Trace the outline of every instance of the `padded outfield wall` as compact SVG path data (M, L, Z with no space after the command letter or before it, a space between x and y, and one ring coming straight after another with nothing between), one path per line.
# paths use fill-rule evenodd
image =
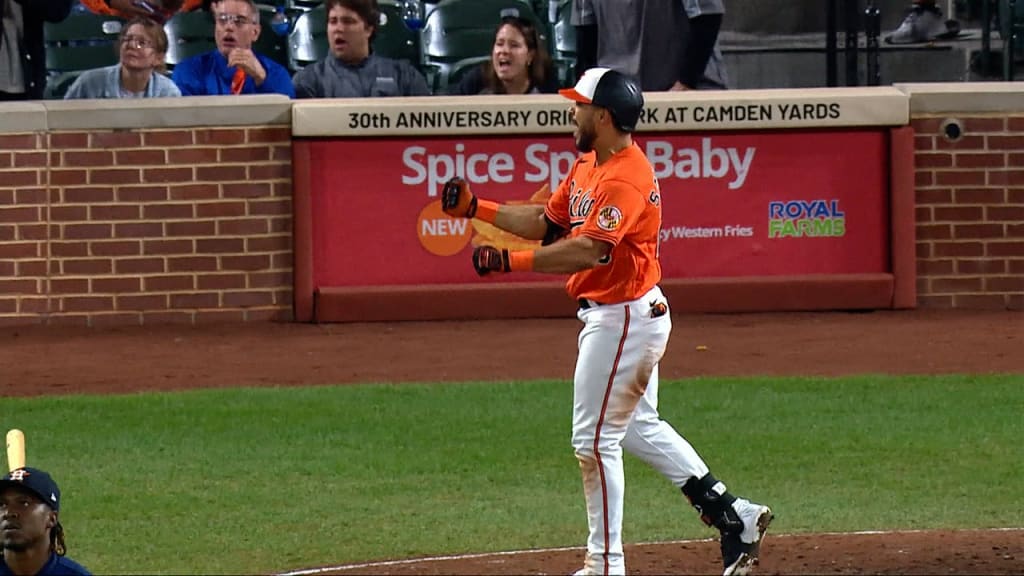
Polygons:
M437 186L450 171L464 171L480 195L511 202L541 202L573 159L566 103L555 96L304 101L262 96L155 100L4 103L0 115L0 325L44 323L90 325L184 322L449 318L484 309L495 316L550 316L574 313L559 280L528 275L479 281L467 261L473 244L514 242L483 225L448 220L437 209ZM677 310L710 311L905 308L913 307L1023 309L1024 294L1024 83L650 94L649 108L637 137L656 165L666 205L663 253L667 289Z

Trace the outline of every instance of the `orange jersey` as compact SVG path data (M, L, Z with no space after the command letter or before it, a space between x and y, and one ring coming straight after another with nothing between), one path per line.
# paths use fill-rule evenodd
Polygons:
M568 279L567 290L573 299L586 298L602 304L612 304L636 299L655 286L661 280L661 269L658 257L662 216L660 190L651 165L637 143L619 152L598 167L594 151L578 158L567 177L548 201L544 214L553 222L570 231L570 237L584 236L613 245L609 257L593 268L575 273Z

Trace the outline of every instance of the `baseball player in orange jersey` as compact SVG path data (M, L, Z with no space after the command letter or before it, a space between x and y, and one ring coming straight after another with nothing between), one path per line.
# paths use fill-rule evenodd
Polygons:
M621 533L624 489L622 446L653 467L683 491L705 523L720 530L725 575L747 574L757 562L760 542L773 516L769 508L734 496L713 476L695 449L658 415L658 366L672 330L668 303L660 288L659 239L662 215L660 190L649 161L631 138L644 105L641 91L630 78L606 68L587 69L574 88L559 92L574 101L575 145L583 153L545 206L505 205L477 198L460 177L446 182L441 201L446 214L457 217L476 217L524 238L543 241L538 250L510 251L482 245L473 251L473 264L479 275L524 271L571 275L566 288L579 303L578 318L585 324L578 338L579 351L575 370L572 443L581 468L588 514L589 532L585 565L577 574L625 574Z

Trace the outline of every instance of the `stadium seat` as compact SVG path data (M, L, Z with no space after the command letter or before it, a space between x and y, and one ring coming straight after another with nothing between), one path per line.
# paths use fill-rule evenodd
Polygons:
M294 72L325 57L329 52L326 34L326 12L322 4L298 15L288 38L288 68Z
M434 94L446 93L457 64L468 59L484 57L490 54L493 44L494 30L504 16L518 16L530 20L543 30L543 21L538 19L528 0L441 0L427 15L421 37L421 67Z
M474 68L490 60L490 55L472 57L457 61L450 66L449 72L447 80L446 90L458 84L464 75Z
M391 58L408 60L412 65L419 65L419 42L418 31L410 29L404 22L402 8L399 0L381 0L379 4L381 15L373 45L374 53Z
M286 6L289 11L307 11L323 4L323 0L287 0Z
M288 36L280 36L274 32L272 24L276 12L275 7L266 5L259 5L261 21L261 34L253 46L254 51L270 58L285 67L289 67ZM294 19L297 14L289 14L290 18Z
M73 81L82 71L116 64L120 61L117 40L125 21L112 16L98 15L87 12L75 12L59 23L45 22L44 31L46 68L48 77L44 99L61 99Z
M182 61L193 56L211 51L216 47L214 36L214 23L210 13L202 10L196 10L191 12L179 12L164 24L164 28L168 38L168 50L166 56L166 65L169 70Z
M551 54L558 74L559 83L563 87L568 87L575 84L576 76L576 29L571 23L571 16L572 0L562 0L559 7L558 20L553 23L553 38Z

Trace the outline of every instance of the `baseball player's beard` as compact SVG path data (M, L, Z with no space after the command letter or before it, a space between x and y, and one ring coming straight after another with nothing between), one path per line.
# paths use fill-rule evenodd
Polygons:
M36 543L37 539L24 538L15 540L13 539L7 540L5 539L0 547L0 555L2 555L2 550L9 550L13 552L23 552L33 547Z
M591 130L587 130L585 127L578 124L575 137L575 145L580 152L587 153L593 150L596 135Z

